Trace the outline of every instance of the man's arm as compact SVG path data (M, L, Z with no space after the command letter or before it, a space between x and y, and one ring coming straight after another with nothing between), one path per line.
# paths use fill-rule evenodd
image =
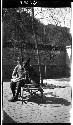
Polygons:
M18 66L17 65L14 69L12 74L12 78L16 77L17 73Z

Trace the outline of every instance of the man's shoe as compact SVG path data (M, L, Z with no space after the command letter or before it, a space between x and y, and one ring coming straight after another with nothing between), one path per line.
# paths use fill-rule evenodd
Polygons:
M18 96L14 96L14 100L18 100Z
M12 98L7 101L11 101L10 102L15 98L13 96Z
M9 100L7 101L13 102L17 101L18 98L13 97L13 98Z

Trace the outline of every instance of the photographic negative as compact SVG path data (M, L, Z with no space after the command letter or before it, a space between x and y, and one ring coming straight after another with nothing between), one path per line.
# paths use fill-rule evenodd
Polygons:
M58 1L54 2L48 2L44 1L39 2L38 0L30 1L26 0L22 1L23 0L12 2L11 0L11 2L3 0L2 13L2 42L1 40L2 46L2 102L3 100L2 107L2 111L3 115L2 120L3 118L2 123L71 123L71 114L70 114L72 103L71 105L72 99L71 75L72 53L72 45L71 22L71 16L72 12L71 3L59 2Z

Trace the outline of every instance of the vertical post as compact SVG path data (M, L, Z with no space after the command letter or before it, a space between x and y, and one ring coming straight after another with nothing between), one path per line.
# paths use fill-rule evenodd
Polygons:
M23 63L23 52L24 46L23 45L23 41L21 41L21 45L20 49L21 53L21 60Z
M46 77L46 63L45 65L45 79Z
M21 58L21 62L22 60L22 40L21 42L20 48Z
M15 59L15 40L14 42L14 61Z

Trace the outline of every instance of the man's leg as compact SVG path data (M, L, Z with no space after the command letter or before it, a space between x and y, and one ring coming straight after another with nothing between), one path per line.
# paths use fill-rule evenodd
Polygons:
M22 81L24 80L20 80L19 83L18 81L16 87L17 85L17 91L14 97L11 101L16 101L18 98L19 93L21 90L21 86L23 86L23 83L24 85L26 80Z
M23 82L25 81L21 80L19 82L18 80L16 87L17 85L17 91L15 95L14 99L18 99L18 96L21 91L21 86L23 86Z
M10 85L11 90L13 94L13 98L15 95L16 83L15 82L11 82Z

